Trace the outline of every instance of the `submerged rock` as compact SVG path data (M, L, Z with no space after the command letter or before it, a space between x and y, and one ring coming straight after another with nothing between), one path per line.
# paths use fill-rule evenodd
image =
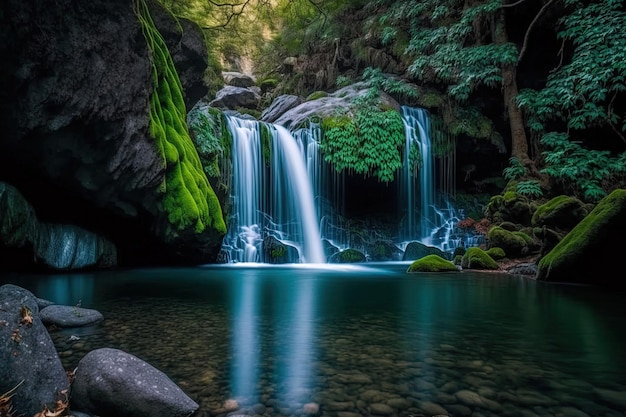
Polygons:
M59 327L77 327L92 324L103 320L103 315L96 310L73 306L59 305L51 305L41 310L40 315L42 322L47 325L55 325Z
M0 394L4 393L16 388L11 399L15 415L32 416L42 411L45 405L52 410L56 401L65 399L64 394L69 388L69 381L50 336L39 317L39 311L36 298L30 291L11 284L0 286Z
M105 417L112 417L128 415L135 417L187 417L198 409L199 405L190 398L168 377L161 371L144 361L132 355L117 349L101 348L90 352L80 360L72 387L71 408Z

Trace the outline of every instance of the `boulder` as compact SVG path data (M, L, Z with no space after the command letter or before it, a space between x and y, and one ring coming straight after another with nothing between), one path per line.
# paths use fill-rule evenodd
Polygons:
M581 221L588 213L584 204L576 198L570 196L562 195L554 198L536 209L532 217L531 222L534 227L546 227L559 230L569 230Z
M101 348L89 352L79 361L72 386L70 404L72 409L103 417L131 416L136 417L188 417L198 409L199 405L190 398L165 374L146 362L132 355L117 349Z
M366 262L366 256L361 252L355 249L349 248L336 253L335 253L328 258L328 263L357 263Z
M483 250L477 247L470 247L463 256L461 260L461 267L468 269L478 269L495 270L499 269L497 262L489 255Z
M410 261L417 260L426 256L433 254L445 259L446 257L445 253L440 249L436 247L426 245L420 242L410 242L406 247L402 259L404 261Z
M58 327L78 327L96 323L103 320L103 315L96 310L74 306L58 305L50 305L50 306L43 308L40 312L41 321L46 325L54 325Z
M598 203L596 207L566 235L562 240L539 261L536 278L540 280L559 282L581 283L612 287L625 288L626 284L616 270L617 262L623 254L623 248L618 244L626 234L626 189L616 189Z
M292 263L296 263L300 261L298 250L293 246L284 243L273 236L268 236L263 240L261 249L262 253L262 261L266 263L277 264Z
M260 120L268 123L272 123L276 121L279 117L289 110L301 104L303 101L301 97L294 95L281 95L275 98L270 106L263 111Z
M459 270L455 264L435 254L431 254L423 257L415 261L408 267L407 272L452 272L452 271L456 272Z
M11 400L15 415L32 416L44 410L44 405L53 411L56 400L65 400L70 383L51 338L39 317L39 312L36 298L30 291L11 284L0 286L0 395L15 388Z
M222 74L225 84L232 86L245 88L255 86L256 83L253 77L239 72L231 71L223 71Z
M247 88L231 86L226 86L218 91L215 99L210 102L210 106L226 109L234 110L241 107L251 109L256 109L259 105L261 98L259 94Z

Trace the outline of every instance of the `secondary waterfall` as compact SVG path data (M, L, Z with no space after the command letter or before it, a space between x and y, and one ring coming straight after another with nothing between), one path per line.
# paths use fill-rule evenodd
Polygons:
M434 201L434 164L431 150L430 127L430 118L427 110L419 108L414 108L403 106L401 110L405 129L406 140L403 155L403 167L399 173L398 186L399 205L404 214L404 218L401 223L400 238L406 240L418 240L425 244L432 244L429 240L432 230L436 225Z
M233 138L232 156L233 160L232 209L228 233L224 240L223 246L230 255L230 260L238 262L261 262L261 247L264 239L271 236L298 250L298 259L290 259L294 262L325 263L325 258L321 243L317 217L311 184L307 172L304 154L293 137L284 127L266 124L250 119L243 119L227 115L226 119ZM270 161L264 160L262 137L261 131L265 127L268 131L271 140Z

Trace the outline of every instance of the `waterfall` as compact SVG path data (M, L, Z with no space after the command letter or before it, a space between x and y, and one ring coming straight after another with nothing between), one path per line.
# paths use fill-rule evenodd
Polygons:
M230 255L231 261L244 262L261 262L261 246L265 238L272 236L284 243L297 249L298 259L289 259L295 262L318 263L326 262L321 243L312 187L307 172L304 152L290 133L282 126L264 124L255 120L239 118L227 115L226 120L233 139L232 153L233 163L232 212L229 222L229 230L224 240L223 247ZM268 128L271 144L270 161L263 161L262 127Z
M434 164L431 150L430 127L430 118L427 110L419 108L414 108L403 106L401 110L404 124L406 137L403 158L403 166L398 180L400 204L404 219L401 223L400 238L407 240L419 240L429 245L430 231L435 225L434 198ZM420 211L415 212L418 206Z

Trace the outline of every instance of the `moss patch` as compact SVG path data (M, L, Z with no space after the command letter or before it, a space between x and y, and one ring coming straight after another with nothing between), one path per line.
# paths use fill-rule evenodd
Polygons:
M483 250L477 247L470 247L462 257L461 264L463 268L472 269L479 269L496 270L499 268L497 262Z
M168 220L174 231L192 228L197 234L209 227L225 234L226 228L218 198L211 187L205 174L200 159L188 132L185 120L186 112L180 80L165 42L155 26L145 1L137 0L135 4L135 11L141 23L144 35L152 56L154 89L150 99L150 132L163 156L166 168L165 180L159 191L164 193L163 204Z
M447 260L437 255L432 254L424 257L420 259L415 261L408 267L407 272L443 272L458 271L458 269L454 263Z

